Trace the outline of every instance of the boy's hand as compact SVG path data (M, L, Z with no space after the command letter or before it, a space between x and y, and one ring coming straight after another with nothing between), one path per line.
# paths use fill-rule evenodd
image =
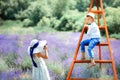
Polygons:
M85 23L84 27L88 27L87 23L86 25Z

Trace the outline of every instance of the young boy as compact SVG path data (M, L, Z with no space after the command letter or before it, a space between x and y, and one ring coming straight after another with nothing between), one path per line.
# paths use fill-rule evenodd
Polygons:
M85 45L88 45L88 53L91 60L91 65L90 63L89 68L93 66L95 66L94 55L93 51L92 51L95 46L100 42L100 33L99 29L97 25L94 21L94 19L95 15L92 13L88 13L86 16L86 22L85 26L89 27L88 28L87 34L89 37L89 39L83 40L80 45L81 47L82 58L80 59L84 60L85 58Z

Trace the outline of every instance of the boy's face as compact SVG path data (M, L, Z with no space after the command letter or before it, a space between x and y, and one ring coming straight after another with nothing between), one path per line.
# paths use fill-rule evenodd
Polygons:
M88 16L86 18L86 22L87 24L91 24L94 20L92 17Z

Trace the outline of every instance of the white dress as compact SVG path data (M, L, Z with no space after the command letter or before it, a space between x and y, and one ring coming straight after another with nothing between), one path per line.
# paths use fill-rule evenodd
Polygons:
M37 63L37 67L32 66L32 76L33 80L50 80L49 71L48 73L47 67L43 59L42 58L38 58L36 55L34 58L34 61ZM29 53L29 49L30 49L28 46L28 51ZM34 54L34 53L33 52L33 54Z

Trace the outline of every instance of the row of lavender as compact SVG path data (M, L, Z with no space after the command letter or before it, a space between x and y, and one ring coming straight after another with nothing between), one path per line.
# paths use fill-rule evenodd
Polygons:
M31 40L35 38L39 39L40 40L44 40L44 39L48 41L49 59L50 60L46 60L46 63L48 67L50 74L52 80L63 80L66 78L73 56L79 37L80 34L78 33L64 32L60 32L58 33L44 33L36 34L18 35L14 35L0 34L0 64L2 65L0 68L0 76L1 80L16 79L14 80L19 79L21 80L25 78L29 80L31 79L31 68L32 66L30 58L28 54L27 53L27 47L28 47ZM86 66L83 66L75 65L76 67L73 71L72 77L100 77L101 75L102 74L97 72L99 72L98 66L97 65L94 69L88 70L86 68L87 64ZM113 52L114 57L115 59L116 67L119 77L120 71L120 66L119 68L120 62L119 64L120 59L119 56L120 58L119 49L120 51L119 43L120 45L120 40L111 40L111 44ZM102 47L102 55L103 59L108 59L110 58L108 52L109 54L108 48L106 47ZM108 66L107 64L107 71L105 71L106 74L111 75L112 75L112 71L109 64ZM97 48L97 47L93 50L97 53L95 53L95 58L98 59ZM27 73L27 76L23 75L23 74ZM79 54L78 59L80 59L80 55ZM81 74L78 73L82 72L81 73ZM96 73L94 74L91 73Z

